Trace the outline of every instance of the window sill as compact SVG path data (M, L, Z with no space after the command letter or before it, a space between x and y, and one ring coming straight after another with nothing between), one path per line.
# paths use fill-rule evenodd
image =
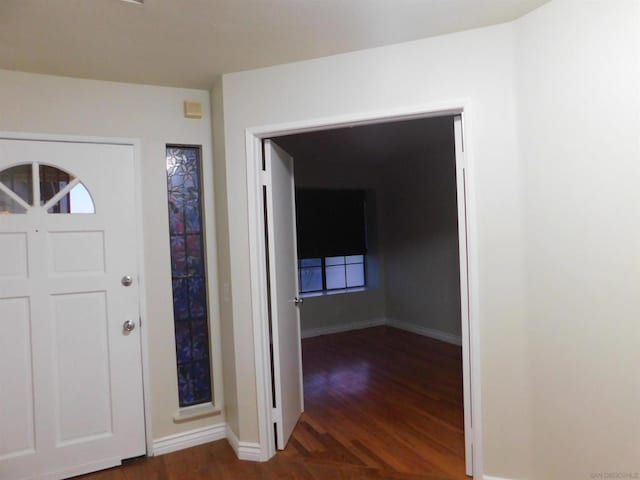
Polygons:
M211 403L206 403L185 407L179 408L177 412L173 416L174 423L180 423L205 417L218 415L221 414L221 409L217 408Z
M366 287L354 287L352 288L340 289L319 291L315 292L309 292L301 293L298 295L302 298L309 298L326 296L364 292L370 290Z

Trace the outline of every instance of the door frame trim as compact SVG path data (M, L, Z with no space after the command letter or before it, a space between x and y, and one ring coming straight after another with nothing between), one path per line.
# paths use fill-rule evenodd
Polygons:
M467 223L466 234L467 247L468 321L469 377L465 388L469 389L473 414L472 443L474 478L483 478L483 467L481 409L480 327L479 303L478 253L475 235L477 225L472 127L471 116L471 101L466 98L436 103L375 111L355 112L351 114L252 127L245 129L249 242L250 291L253 325L259 436L260 460L266 461L276 453L272 422L272 382L270 368L267 300L268 296L266 280L267 276L264 222L262 200L262 140L271 137L346 127L432 117L462 115L464 159L456 158L457 170L460 162L464 162L466 177L466 189L461 192L457 184L458 196L464 194ZM463 340L465 328L463 324Z
M153 451L152 420L151 413L151 388L150 381L149 342L147 324L147 307L145 267L144 256L144 236L142 206L142 172L141 140L136 138L65 135L25 132L14 132L0 131L0 139L7 140L38 141L44 142L119 145L129 146L133 148L134 169L136 232L136 249L139 289L140 340L141 348L142 380L146 455L152 455Z

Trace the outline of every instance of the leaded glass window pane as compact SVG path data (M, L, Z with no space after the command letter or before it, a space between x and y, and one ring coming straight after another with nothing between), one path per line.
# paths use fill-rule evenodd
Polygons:
M168 146L166 156L169 215L169 223L174 319L179 395L179 405L184 407L212 401L207 294L207 284L205 262L205 246L203 233L201 172L200 149L196 147Z
M336 266L327 266L325 271L326 273L326 287L328 290L335 289L341 289L346 287L345 265L338 265Z
M67 186L73 178L70 174L53 166L45 165L39 165L40 193L40 205L43 206L57 194ZM62 198L66 201L64 205L63 209L68 211L68 195L66 195ZM60 213L62 212L50 212L53 213ZM70 213L66 211L65 213Z
M322 269L321 265L316 267L303 267L299 269L299 286L300 292L306 292L319 291L323 289Z
M300 259L299 262L300 267L321 267L322 263L322 259L320 258L309 258L305 259Z
M348 264L363 263L364 261L364 255L349 255L351 256L346 256L346 263Z
M28 210L13 199L13 198L1 189L0 190L0 214L25 214Z
M33 183L32 164L22 164L0 171L0 182L7 188L21 199L28 205L33 205ZM7 207L7 211L13 213L9 207Z
M363 287L366 285L365 255L360 255L338 256L299 259L298 263L299 285L299 289L300 293L305 293Z
M95 213L95 208L91 196L85 186L81 182L77 183L53 205L47 210L48 213L59 214L91 214Z
M355 263L353 264L346 264L346 284L347 288L356 287L361 287L365 285L365 280L364 263Z
M345 257L343 256L336 256L332 257L326 257L325 259L325 263L327 266L336 265L344 265L345 261Z

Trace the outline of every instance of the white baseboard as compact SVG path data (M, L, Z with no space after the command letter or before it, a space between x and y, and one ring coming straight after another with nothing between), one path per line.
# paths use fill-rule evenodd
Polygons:
M226 434L227 440L230 445L234 451L238 454L239 444L239 440L237 436L233 430L227 426L226 430Z
M302 338L307 338L349 331L384 325L387 323L386 319L376 319L370 320L362 321L317 328L302 330L301 335Z
M227 432L226 424L222 423L217 425L196 429L186 432L160 438L153 441L153 450L152 454L156 456L180 450L218 440L226 438Z
M462 337L455 335L406 322L399 321L394 319L375 319L363 321L302 330L301 335L302 338L309 338L324 335L332 334L385 325L414 333L419 335L426 336L441 341L459 346L462 344Z
M387 319L386 325L392 327L411 332L420 335L428 337L448 343L460 346L462 345L462 337L440 331L417 325L392 319ZM494 480L502 480L497 478Z
M261 462L266 460L262 454L262 450L259 443L249 442L240 442L234 431L227 426L227 430L226 434L227 440L235 452L237 457L241 460Z

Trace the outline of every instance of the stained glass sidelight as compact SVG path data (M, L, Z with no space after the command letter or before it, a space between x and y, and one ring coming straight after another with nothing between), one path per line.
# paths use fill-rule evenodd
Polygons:
M174 316L179 395L179 403L181 407L210 402L212 398L207 298L207 287L205 263L202 212L202 188L200 151L199 147L168 146L166 150L169 215L169 223Z

